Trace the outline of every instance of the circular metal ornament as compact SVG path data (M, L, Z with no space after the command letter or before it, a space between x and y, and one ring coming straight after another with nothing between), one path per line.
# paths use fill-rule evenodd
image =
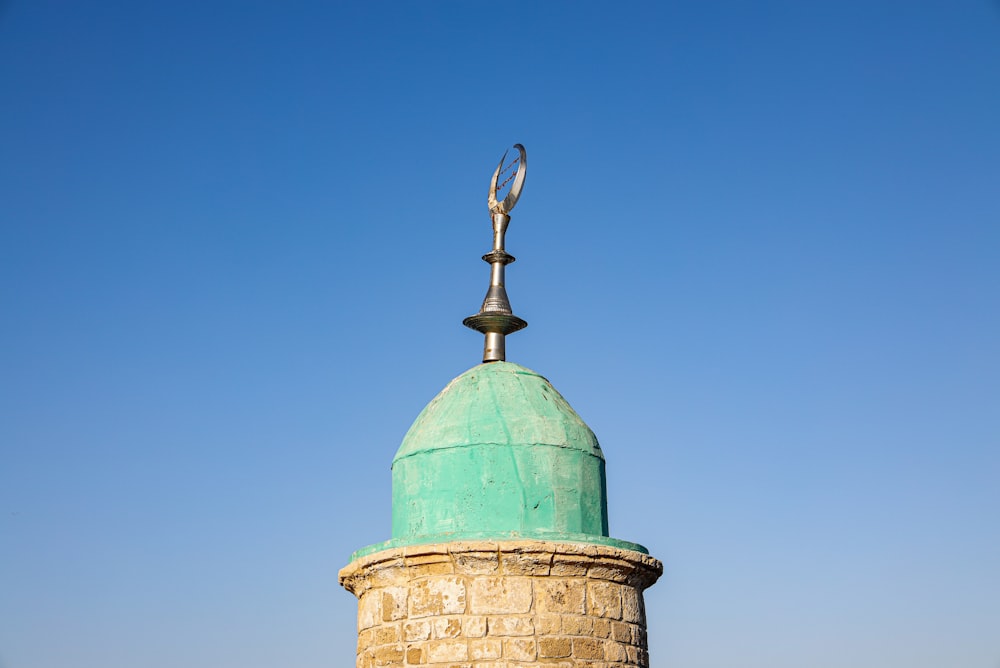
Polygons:
M513 333L527 327L528 323L519 317L511 314L495 313L480 313L463 319L463 325L483 333L495 332L505 335Z
M506 151L500 161L492 177L489 191L488 204L490 212L496 214L509 214L519 199L524 183L526 171L526 151L522 144L516 144L512 147L517 150L518 154L511 162L504 165L510 150ZM509 185L509 190L504 189Z

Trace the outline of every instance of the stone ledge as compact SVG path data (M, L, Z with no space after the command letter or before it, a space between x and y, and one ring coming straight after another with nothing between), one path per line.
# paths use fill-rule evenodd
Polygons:
M648 555L635 551L597 544L528 540L505 541L466 541L406 546L384 550L358 558L338 572L340 584L359 597L373 587L382 587L409 582L417 578L448 574L453 576L518 576L573 575L589 580L598 580L630 585L642 590L653 584L663 572L662 562Z
M432 535L410 536L400 536L378 543L366 546L354 552L350 559L354 561L384 551L400 548L456 543L465 543L538 542L598 545L620 549L630 552L639 552L643 554L649 554L648 550L640 544L593 533L581 533L562 531L540 530L536 532L524 533L516 531L504 532L452 532Z

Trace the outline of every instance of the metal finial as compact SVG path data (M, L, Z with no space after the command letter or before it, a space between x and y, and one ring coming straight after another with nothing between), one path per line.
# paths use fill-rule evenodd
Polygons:
M493 250L481 258L491 265L490 285L479 313L463 320L464 325L485 335L483 362L505 361L505 336L526 327L528 323L513 314L505 288L505 266L516 260L504 250L504 238L510 219L509 213L516 204L522 191L526 172L526 152L522 145L514 144L518 156L505 166L505 161L510 151L505 152L492 177L489 191L488 204L493 226ZM497 198L510 185L502 199Z

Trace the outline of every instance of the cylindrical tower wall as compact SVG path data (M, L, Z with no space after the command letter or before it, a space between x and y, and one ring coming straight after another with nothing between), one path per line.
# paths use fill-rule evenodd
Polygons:
M649 665L643 593L662 573L662 563L644 553L601 545L539 541L463 541L389 549L360 558L340 571L340 583L359 598L357 667L394 666L464 666L482 668L515 664L525 667L644 667Z

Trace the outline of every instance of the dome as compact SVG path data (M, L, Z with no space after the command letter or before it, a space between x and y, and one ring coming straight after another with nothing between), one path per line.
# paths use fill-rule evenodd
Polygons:
M502 361L476 366L454 379L421 412L405 436L392 464L393 511L392 524L393 543L422 543L437 540L496 538L570 539L599 542L608 535L605 469L604 457L595 435L545 377L519 365Z

